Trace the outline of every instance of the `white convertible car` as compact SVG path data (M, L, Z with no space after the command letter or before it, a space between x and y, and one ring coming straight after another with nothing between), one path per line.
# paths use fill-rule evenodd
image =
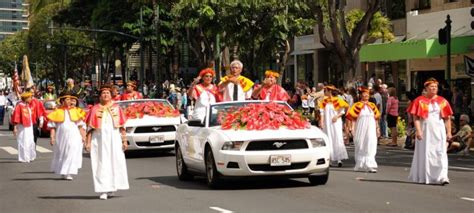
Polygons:
M244 101L246 102L226 102L214 104L209 107L204 121L196 120L190 120L180 125L176 133L177 142L175 145L177 174L180 180L190 180L195 175L206 175L208 186L213 187L218 186L222 178L227 177L270 176L299 177L307 177L312 185L318 185L327 183L329 173L329 150L326 146L327 136L318 128L308 124L303 128L289 128L283 125L278 128L268 128L261 130L247 130L249 128L225 126L221 116L226 113L240 109L247 106L274 104L284 108L287 113L294 113L293 109L284 102ZM249 115L246 119L246 126L250 125L256 118ZM241 116L237 121L244 120ZM271 111L269 115L275 115Z
M181 122L181 118L178 111L174 109L172 105L167 100L161 99L138 99L140 100L124 101L119 101L117 102L121 107L127 119L125 125L127 138L129 145L128 150L141 150L150 149L173 150L174 146L176 129Z

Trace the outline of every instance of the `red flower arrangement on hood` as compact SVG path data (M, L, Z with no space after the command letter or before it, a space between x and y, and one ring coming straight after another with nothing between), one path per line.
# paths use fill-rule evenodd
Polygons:
M279 129L282 125L289 129L301 129L310 128L310 124L307 119L303 117L300 113L293 111L286 106L272 102L270 103L249 104L238 108L229 109L227 112L220 112L218 119L221 124L221 128L225 130L232 129L262 130L269 129L274 130Z
M125 116L129 119L143 118L145 114L146 115L160 117L178 117L180 114L178 109L174 109L170 106L168 106L162 103L154 102L144 102L142 103L134 103L127 106L124 111Z

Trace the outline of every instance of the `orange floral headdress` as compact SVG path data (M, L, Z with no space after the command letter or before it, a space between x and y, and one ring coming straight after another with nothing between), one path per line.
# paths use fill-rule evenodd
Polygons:
M362 86L357 89L362 93L369 93L370 95L370 90L366 87Z
M266 72L265 70L265 75L266 77L270 77L279 78L280 74L278 72L271 70L267 70Z
M214 78L215 74L214 70L210 68L206 68L206 69L201 70L199 74L200 77L202 77L207 74L211 74Z
M328 85L323 87L325 88L323 89L329 90L333 90L338 91L338 89L333 85Z
M127 86L131 86L135 88L137 88L137 83L134 81L128 81L127 84Z
M101 94L101 92L106 90L111 91L112 89L112 85L108 84L102 84L99 90L100 92Z
M424 83L424 87L430 86L429 85L434 83L434 84L438 85L439 84L437 80L434 78L430 78Z
M33 93L31 92L24 92L19 96L23 99L26 99L33 96Z

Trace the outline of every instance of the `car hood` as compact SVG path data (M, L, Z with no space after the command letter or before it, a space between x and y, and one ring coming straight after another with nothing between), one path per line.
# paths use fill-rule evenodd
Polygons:
M291 130L281 126L278 130L251 130L253 131L245 130L228 130L216 129L219 133L223 135L232 141L239 141L260 140L283 139L290 139L313 138L323 138L326 142L328 139L325 133L315 126L311 126L311 128L305 129L301 129Z
M143 118L131 119L127 119L126 124L125 122L125 127L141 126L158 125L179 125L181 120L179 116L177 117L160 117L144 115L144 117Z

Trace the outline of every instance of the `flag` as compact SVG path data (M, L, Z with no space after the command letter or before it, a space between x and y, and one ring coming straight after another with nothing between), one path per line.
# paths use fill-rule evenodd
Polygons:
M464 57L465 67L465 73L469 76L474 77L474 59L471 58L465 55Z
M21 80L25 87L25 88L29 88L34 85L32 75L31 77L31 72L29 67L28 58L25 54L23 57L22 75L21 73L22 80L21 78Z
M12 88L14 92L16 92L18 94L22 93L21 92L19 77L18 73L17 64L15 63L14 71L13 76L13 88Z

